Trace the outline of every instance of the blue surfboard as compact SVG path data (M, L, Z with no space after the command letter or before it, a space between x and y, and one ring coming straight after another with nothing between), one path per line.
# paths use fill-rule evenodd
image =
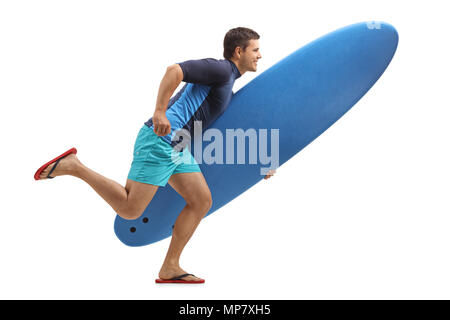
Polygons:
M272 133L278 131L278 167L296 154L321 134L348 111L375 83L384 72L394 55L398 42L398 34L394 27L384 22L362 22L339 29L316 40L297 50L262 73L234 94L226 112L207 129L215 128L226 137L226 129L242 129L246 132L250 129L265 129L267 134L267 147L270 151ZM171 236L173 225L186 202L168 184L165 188L160 187L141 217L135 220L126 220L117 216L115 222L115 234L125 244L131 246L141 246L150 244ZM247 155L242 164L235 160L234 164L206 163L200 163L200 167L212 193L213 205L207 215L211 214L246 191L262 179L261 168L269 166L265 162L258 160L256 164ZM201 141L203 147L208 146L209 141ZM238 152L236 144L233 152ZM195 155L195 147L190 151ZM247 154L252 152L246 147Z

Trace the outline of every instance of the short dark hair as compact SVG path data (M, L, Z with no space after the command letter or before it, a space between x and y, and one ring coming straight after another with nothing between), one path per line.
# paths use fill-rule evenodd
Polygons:
M227 32L225 36L223 46L224 44L224 52L223 54L225 59L231 59L233 56L236 47L241 47L245 51L249 44L249 40L255 39L259 39L260 37L258 33L251 29L243 27L238 27L232 29Z

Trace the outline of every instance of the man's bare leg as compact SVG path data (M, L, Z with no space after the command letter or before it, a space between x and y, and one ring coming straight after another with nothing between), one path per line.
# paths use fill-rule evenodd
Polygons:
M204 178L202 172L195 172L191 173L180 173L172 175L168 183L185 199L186 205L179 215L175 223L169 248L164 262L159 273L160 279L169 279L182 274L187 273L179 265L179 261L182 251L202 219L210 209L212 203L210 191ZM182 279L185 280L200 280L197 277L189 276Z
M133 181L128 179L125 188L118 183L101 175L82 164L75 154L70 154L61 160L50 176L53 177L64 175L71 175L80 178L91 186L113 209L118 215L125 219L135 219L139 217L152 199L158 188L158 186ZM41 174L39 178L44 180L52 169L55 163L51 163Z
M169 279L187 272L180 268L179 261L182 251L202 219L210 208L212 203L210 191L202 174L198 173L181 173L173 175L169 180L169 184L185 199L186 205L175 222L172 238L165 260L159 274L160 279ZM126 219L135 219L140 216L157 191L158 187L153 185L136 182L128 179L125 188L116 182L105 177L84 166L75 154L70 154L61 160L51 176L71 175L79 178L86 182L120 215ZM40 178L45 179L53 167L54 162L41 173ZM187 276L183 280L200 280L196 277ZM132 209L122 209L127 207Z

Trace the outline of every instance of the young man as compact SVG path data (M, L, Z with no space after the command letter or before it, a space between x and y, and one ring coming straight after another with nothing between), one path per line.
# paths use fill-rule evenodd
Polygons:
M125 219L136 219L143 213L159 187L168 184L185 199L186 204L178 217L174 226L171 242L164 262L160 270L158 283L168 281L190 283L203 283L205 280L186 273L179 265L179 259L182 251L200 222L212 205L211 193L198 165L187 148L177 153L179 158L173 157L173 148L179 143L175 135L178 130L185 129L192 133L195 121L202 121L202 127L206 128L224 112L231 100L234 81L248 71L255 72L261 55L259 51L259 35L251 29L239 27L228 31L224 39L224 59L218 60L211 58L187 61L169 66L160 84L154 115L142 127L135 142L133 160L125 188L116 182L105 177L90 169L80 162L76 155L76 149L72 149L44 165L35 174L35 180L51 178L62 175L71 175L87 182L114 210L118 215ZM187 83L174 97L170 98L182 80ZM273 175L273 170L264 179Z

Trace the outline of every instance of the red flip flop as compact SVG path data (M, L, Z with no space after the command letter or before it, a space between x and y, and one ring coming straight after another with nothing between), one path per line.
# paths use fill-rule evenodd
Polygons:
M48 162L39 168L36 172L34 176L35 181L36 180L40 180L39 176L48 166L56 161L57 162L48 175L47 178L51 178L49 179L55 178L50 176L50 175L56 167L60 160L66 156L72 153L76 154L77 153L77 149L76 148L72 148L67 151L54 159Z
M181 278L188 276L192 276L196 277L192 274L182 274L182 275L169 279L165 280L161 279L156 279L155 282L158 283L180 283L193 284L197 284L204 283L205 281L204 279L198 280L184 280Z

